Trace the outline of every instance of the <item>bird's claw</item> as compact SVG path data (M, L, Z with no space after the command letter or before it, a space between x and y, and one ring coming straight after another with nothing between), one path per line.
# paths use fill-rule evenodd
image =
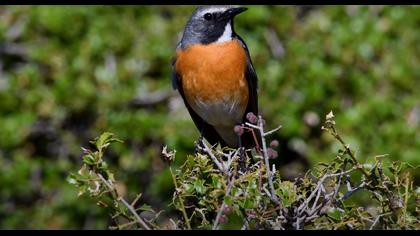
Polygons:
M204 154L203 149L203 136L200 136L196 142L195 144L194 153L197 154Z

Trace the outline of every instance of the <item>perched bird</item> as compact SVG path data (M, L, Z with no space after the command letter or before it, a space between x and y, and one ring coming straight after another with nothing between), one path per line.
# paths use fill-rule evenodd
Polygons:
M234 126L244 122L248 113L258 114L257 83L257 76L253 66L247 46L240 36L235 33L233 20L235 16L248 9L226 5L221 6L200 6L193 13L185 27L181 41L177 44L176 57L173 64L173 87L178 90L195 124L204 138L212 145L219 143L223 146L234 148L242 147L251 148L257 144L252 133L246 131L240 136L234 132Z

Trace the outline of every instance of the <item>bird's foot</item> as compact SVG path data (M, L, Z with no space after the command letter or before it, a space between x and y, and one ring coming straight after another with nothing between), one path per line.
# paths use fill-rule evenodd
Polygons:
M246 172L247 168L247 157L246 152L244 147L240 147L239 149L238 156L239 156L238 163L238 171L244 173Z
M204 154L203 147L203 136L200 136L196 142L195 144L194 153L197 154Z

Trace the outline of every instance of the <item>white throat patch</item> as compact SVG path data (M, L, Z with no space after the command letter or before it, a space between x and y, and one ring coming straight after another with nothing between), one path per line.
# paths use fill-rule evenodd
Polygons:
M232 27L230 22L227 24L226 24L223 34L220 36L216 42L217 43L221 43L226 42L232 40Z

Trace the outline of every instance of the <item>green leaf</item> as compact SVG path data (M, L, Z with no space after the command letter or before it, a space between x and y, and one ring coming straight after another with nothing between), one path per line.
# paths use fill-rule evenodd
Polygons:
M220 189L222 186L221 180L221 176L219 175L213 175L212 178L212 185L215 189L216 188Z
M243 208L248 209L254 208L255 206L255 201L251 200L253 199L248 198L244 201L243 206Z
M67 182L73 185L75 185L79 182L76 180L76 176L74 174L70 173L71 174L67 177L66 181L67 179Z
M153 212L153 210L151 206L147 204L143 204L142 206L137 209L140 210L145 211L149 211Z
M100 150L105 147L107 147L110 143L115 142L122 142L120 143L124 142L118 139L114 138L113 139L114 134L109 132L106 132L102 134L101 133L100 137L95 139L94 143L98 150Z
M198 179L193 183L195 191L200 194L204 194L206 190L204 186L204 180L200 180Z
M336 208L330 208L328 212L328 216L338 221L342 219L343 213Z
M194 190L194 188L193 184L190 184L186 183L184 184L183 185L183 186L186 192L191 194Z
M280 197L282 200L284 207L288 207L290 206L296 201L297 197L297 191L296 187L293 182L287 181L283 181L280 185L276 192Z
M100 162L100 164L99 169L103 171L106 171L108 168L108 164L104 161Z
M94 165L95 163L95 162L94 158L90 155L84 155L82 158L84 163L86 163L88 165Z
M224 201L227 205L233 205L233 200L231 196L225 196Z

